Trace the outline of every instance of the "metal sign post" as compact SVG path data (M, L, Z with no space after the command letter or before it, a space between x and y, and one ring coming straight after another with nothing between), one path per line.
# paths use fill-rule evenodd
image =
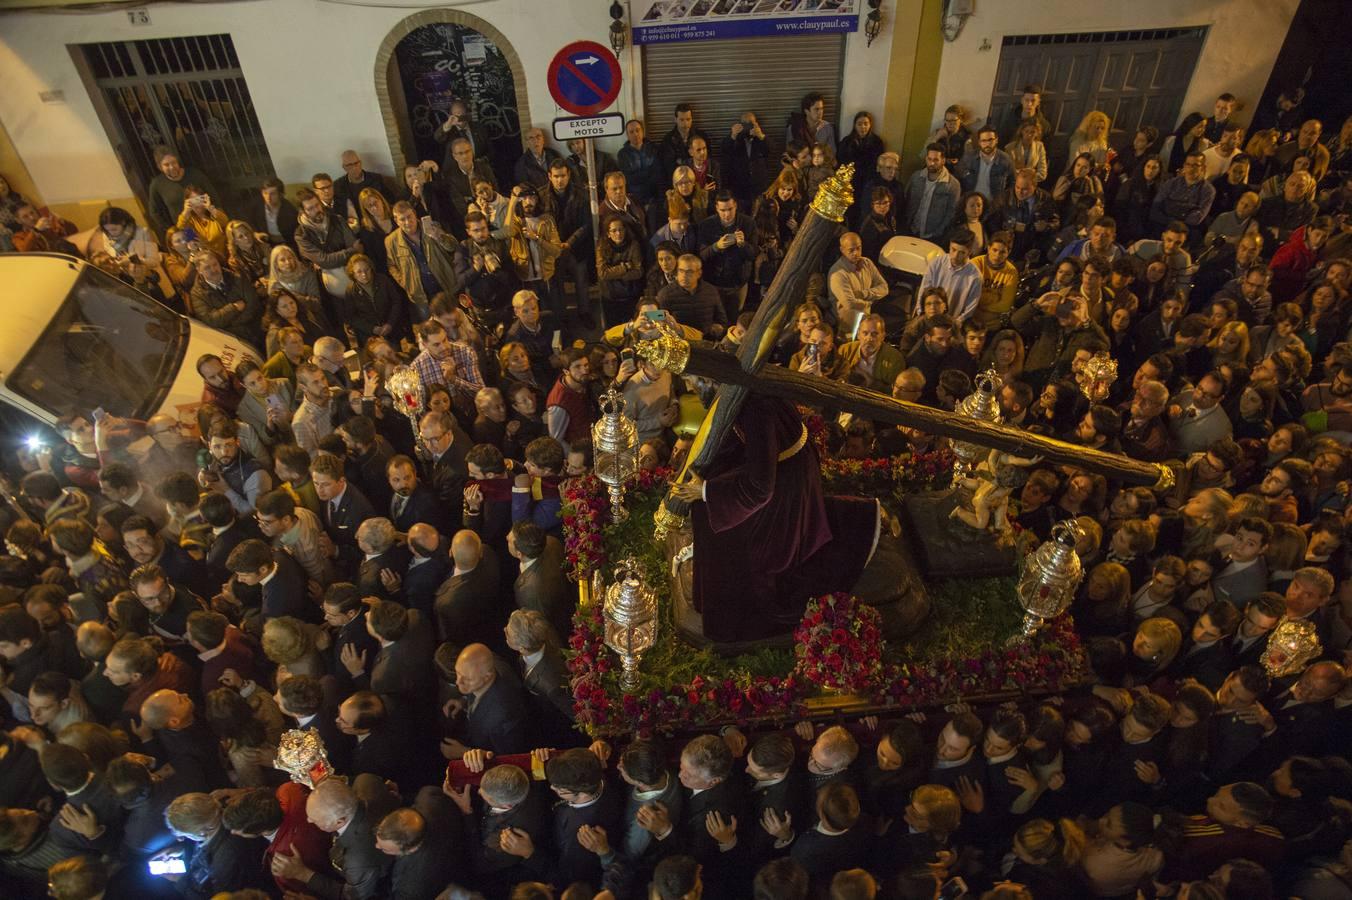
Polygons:
M590 202L592 229L593 247L599 246L599 203L594 146L594 139L585 139L585 158L587 171L588 191Z

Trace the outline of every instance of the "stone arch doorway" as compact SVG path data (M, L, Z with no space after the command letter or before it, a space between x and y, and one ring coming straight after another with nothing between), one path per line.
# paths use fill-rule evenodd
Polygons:
M471 115L488 137L489 149L477 148L480 154L488 157L501 184L510 183L512 168L522 151L520 110L530 111L523 62L501 32L485 20L458 10L437 9L418 12L400 21L382 41L375 63L376 90L395 167L425 159L442 160L445 150L432 136L447 118L451 99L458 98L470 103Z

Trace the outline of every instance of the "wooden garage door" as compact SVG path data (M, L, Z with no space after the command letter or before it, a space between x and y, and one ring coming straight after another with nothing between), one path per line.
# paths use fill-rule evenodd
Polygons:
M1053 160L1064 163L1066 139L1090 110L1104 111L1112 121L1111 141L1116 147L1126 143L1138 128L1151 124L1165 134L1171 132L1184 112L1182 105L1207 31L1206 27L1124 32L1005 36L990 106L992 112L1018 106L1023 86L1032 82L1043 86L1043 109L1052 126L1052 134L1043 136Z

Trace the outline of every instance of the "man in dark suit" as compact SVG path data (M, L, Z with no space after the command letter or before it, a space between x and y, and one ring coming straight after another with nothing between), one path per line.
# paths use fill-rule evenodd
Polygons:
M803 773L794 768L795 749L792 738L782 731L761 736L750 748L747 755L746 778L748 789L748 820L757 826L765 817L767 811L772 809L779 820L807 822ZM745 829L746 849L751 867L758 867L775 855L776 838L761 827Z
M543 615L537 611L519 609L512 612L505 630L508 647L518 655L522 680L530 701L532 712L538 722L537 735L542 745L556 748L581 745L581 735L574 727L573 696L567 662L559 648L553 629Z
M314 728L325 746L330 760L337 771L342 772L347 771L354 744L352 737L341 732L336 723L336 711L331 707L326 706L324 690L319 680L311 676L295 675L283 682L273 696L281 712L295 720L295 727L302 730Z
M1174 347L1176 333L1184 312L1184 302L1181 292L1164 298L1159 309L1145 315L1135 328L1134 343L1136 357L1143 360L1154 354L1169 350Z
M450 520L447 531L460 528L463 520L464 488L467 475L466 456L471 446L470 440L449 412L434 410L424 415L419 424L419 434L428 455L422 459L422 476Z
M268 243L272 245L285 244L295 249L294 236L299 225L297 208L285 196L285 187L282 181L274 177L264 181L258 194L254 196L246 210L244 218L254 229L256 235L266 235Z
M749 828L750 821L745 812L744 784L732 777L732 752L722 738L715 735L700 735L686 744L681 753L678 777L687 792L679 819L673 820L665 809L657 815L657 828L653 831L665 844L674 840L669 851L689 854L703 866L710 885L731 885L737 880L733 862L737 858L729 853L736 844L737 828Z
M376 515L374 508L360 490L346 480L344 463L338 457L321 452L311 463L311 479L321 503L321 520L337 554L337 566L340 571L355 571L361 556L356 541L356 532L362 522Z
M225 583L230 577L227 561L233 549L245 540L258 539L262 537L254 518L239 518L227 497L223 494L212 492L203 496L198 508L203 519L211 528L214 536L208 548L203 562L207 569L210 584L216 588Z
M197 717L194 701L186 694L171 690L158 690L145 699L139 711L142 726L153 730L153 739L142 739L142 751L172 766L175 776L192 785L189 789L207 791L226 787L229 782L219 754L219 740L205 722Z
M1261 594L1245 606L1243 617L1230 643L1235 667L1257 665L1266 647L1271 633L1287 610L1283 595L1268 591Z
M577 593L565 574L563 545L557 538L547 535L540 527L527 519L513 525L507 539L508 553L520 562L520 574L516 577L513 588L517 609L540 611L552 625L560 641L566 642L572 631L572 620Z
M459 817L450 812L448 799L436 789L428 788L420 792L414 807L406 807L394 810L381 819L375 830L375 847L394 859L386 895L393 900L420 900L437 896L462 870L461 863L463 841L459 834Z
M408 724L414 734L421 734L420 727L428 724L426 694L432 687L435 640L431 630L418 611L407 609L395 602L367 598L366 624L369 631L380 643L380 650L373 659L354 652L343 655L342 662L358 688L371 690L385 697L391 715Z
M1213 692L1218 689L1235 666L1230 640L1239 624L1240 614L1234 605L1226 600L1215 600L1201 613L1191 629L1189 644L1179 655L1170 667L1170 674L1178 681L1188 678L1194 679Z
M363 597L372 596L389 599L394 592L390 586L399 583L390 576L398 576L406 571L410 558L409 549L399 539L392 522L385 517L373 517L363 521L357 529L357 544L363 555L358 568L356 584Z
M483 544L476 533L462 529L452 538L450 556L454 566L453 573L436 592L435 607L438 640L460 644L483 643L496 649L505 647L502 630L505 625L508 611L499 596L500 566L491 548Z
M406 736L400 733L389 717L384 702L378 694L368 690L362 690L354 693L340 704L336 719L336 723L340 731L354 738L355 742L347 773L353 776L368 773L385 780L397 781L401 773L407 773L407 759Z
M817 823L815 827L801 829L793 839L789 855L807 871L815 893L819 896L827 891L836 872L862 866L866 859L869 843L862 829L857 828L860 816L859 798L854 788L841 782L834 782L821 787L817 793L815 807Z
M227 567L233 575L229 591L244 608L246 620L257 619L257 634L265 620L282 616L293 616L307 622L316 623L320 621L320 609L308 599L308 582L304 569L284 550L273 548L260 539L249 539L238 545L227 560Z
M151 520L143 516L135 515L123 521L121 529L124 544L127 554L135 565L157 564L162 568L171 582L182 585L199 596L209 596L219 589L219 585L211 585L206 577L207 569L178 544L164 540Z
M1226 555L1227 559L1213 560L1212 592L1216 599L1225 599L1238 606L1245 605L1265 591L1268 579L1267 567L1264 555L1273 533L1272 526L1266 520L1254 517L1244 517L1233 529L1234 538Z
M403 603L412 609L419 610L427 621L432 621L436 594L451 572L448 543L432 525L418 522L409 529L406 543L410 553L409 561L396 593Z
M355 689L349 672L342 664L343 654L360 656L365 655L367 659L375 659L380 650L380 643L367 629L364 615L366 608L362 601L363 595L352 583L336 582L326 589L322 603L324 622L332 634L328 669L338 681L342 693L347 694ZM350 651L343 649L349 646L353 647Z
M455 684L465 699L464 742L451 739L443 740L443 751L466 760L470 766L479 760L469 758L470 753L503 755L529 752L535 746L531 715L527 696L520 684L502 675L498 670L497 659L488 647L478 642L465 647L455 661Z
M397 531L402 534L409 533L416 524L424 523L449 534L450 526L450 516L438 502L437 497L427 485L420 482L417 467L412 458L401 454L390 458L386 466L386 476L391 492L391 497L388 514Z
M602 764L596 755L584 748L571 748L551 757L546 764L546 774L551 788L562 802L554 806L553 843L558 853L551 881L563 887L577 881L600 884L602 873L599 858L579 841L579 828L603 828L608 833L618 833L624 805L623 793L616 785L608 784ZM504 847L509 853L518 842L504 840Z
M389 508L392 498L392 490L387 479L386 466L396 453L387 439L377 433L374 422L366 415L358 415L346 420L337 429L347 449L347 468L350 474L350 479L378 511Z
M378 811L370 806L371 800L359 798L355 788L335 779L327 779L319 784L306 800L307 819L321 830L334 835L331 857L340 873L339 877L312 871L297 856L280 852L273 857L272 870L274 876L305 883L310 894L322 897L370 900L388 895L382 887L392 865L391 858L376 848L374 826L383 810Z
M469 868L473 875L473 883L488 896L505 896L518 882L548 879L550 870L550 854L544 852L549 846L552 827L549 794L543 787L536 787L523 769L507 764L486 770L478 787L479 803L473 801L469 786L457 791L447 783L441 788L457 807L465 819L464 831L470 835ZM503 834L528 836L531 847L541 850L524 857L504 848ZM522 842L515 840L509 844L515 849Z

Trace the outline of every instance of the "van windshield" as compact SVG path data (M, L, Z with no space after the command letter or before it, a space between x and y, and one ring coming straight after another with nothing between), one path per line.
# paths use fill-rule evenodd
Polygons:
M166 307L93 266L86 266L43 334L6 381L17 394L56 414L89 413L100 407L113 416L143 418L154 412L167 394L187 347L187 323Z

